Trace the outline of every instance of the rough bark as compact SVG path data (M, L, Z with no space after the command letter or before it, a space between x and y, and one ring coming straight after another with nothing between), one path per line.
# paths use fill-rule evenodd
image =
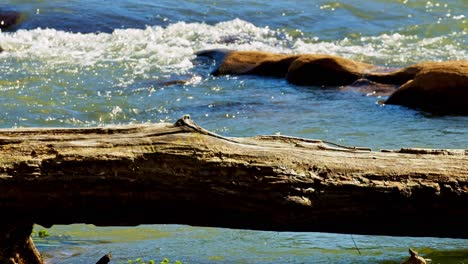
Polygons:
M15 216L10 217L9 213L4 211L3 213L2 222L0 226L0 264L42 264L43 262L42 257L36 248L30 236L33 228L33 222L24 222L20 220L15 221Z
M186 116L175 124L154 124L93 128L43 128L0 130L0 207L2 211L1 223L10 223L18 220L44 225L82 223L110 226L167 223L279 231L310 231L386 235L468 238L468 150L438 150L404 149L396 151L373 151L355 148L346 148L321 141L280 136L260 136L252 138L224 138L198 127Z
M427 263L425 259L423 257L419 256L417 252L410 248L409 250L410 258L400 264L425 264Z
M112 258L111 254L107 254L105 255L98 260L99 261L95 263L97 264L106 264L110 262Z

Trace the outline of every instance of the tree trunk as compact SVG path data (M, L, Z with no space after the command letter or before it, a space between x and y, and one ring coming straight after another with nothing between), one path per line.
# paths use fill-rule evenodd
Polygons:
M379 152L356 148L348 148L321 141L281 136L260 136L252 138L225 138L200 128L186 115L175 124L159 124L93 128L41 128L0 130L0 207L2 211L1 223L29 222L44 225L82 223L111 226L167 223L263 230L290 231L311 231L384 235L468 238L468 150L438 150L406 149Z
M16 222L11 221L9 222L2 222L0 226L0 264L42 264L43 262L42 258L35 246L30 236L33 229L33 223L29 222L16 221ZM5 210L2 215L2 220L14 220Z

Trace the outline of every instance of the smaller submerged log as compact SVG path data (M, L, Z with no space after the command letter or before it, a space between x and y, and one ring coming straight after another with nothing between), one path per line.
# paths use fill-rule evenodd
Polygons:
M108 254L104 255L100 260L99 258L98 262L95 263L97 264L106 264L110 262L112 258L112 255L111 254Z
M419 256L417 252L410 248L409 251L410 255L409 259L401 263L402 264L425 264L427 263L425 259L423 257Z

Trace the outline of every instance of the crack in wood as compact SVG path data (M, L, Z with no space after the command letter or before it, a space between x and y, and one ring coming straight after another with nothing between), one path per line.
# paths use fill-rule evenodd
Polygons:
M430 151L420 151L416 153L376 152L361 148L337 145L331 142L278 135L247 138L234 138L224 137L200 127L188 116L184 116L174 124L130 125L126 127L109 127L105 129L29 129L28 133L0 130L0 138L10 138L9 145L0 145L0 206L17 219L25 218L35 222L47 224L60 223L64 224L79 223L110 225L170 223L197 224L208 226L270 230L307 231L418 236L468 237L467 225L468 213L464 206L468 203L468 155L435 155ZM169 213L155 217L147 215L137 218L132 215L148 208ZM103 209L112 216L95 214ZM289 195L293 208L284 203ZM448 150L456 154L465 150ZM314 205L312 211L308 205L310 201Z
M371 148L353 146L353 147L346 146L332 142L328 141L302 138L298 137L278 135L267 135L263 136L258 136L255 138L262 139L272 140L291 141L296 142L296 146L305 146L297 143L298 142L302 142L315 144L317 148L324 150L341 151L371 151ZM187 127L191 129L196 132L231 142L239 144L246 144L247 143L235 140L231 138L225 137L207 130L201 127L194 122L190 117L190 115L185 115L177 121L176 121L175 125L181 127ZM254 144L247 144L250 145L256 145Z

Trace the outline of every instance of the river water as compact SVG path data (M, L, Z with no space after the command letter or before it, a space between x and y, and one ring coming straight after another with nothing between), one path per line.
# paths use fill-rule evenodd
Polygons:
M352 91L294 86L282 80L249 76L209 76L213 65L200 63L193 54L200 49L225 48L240 50L258 50L287 53L320 53L333 54L382 66L399 67L426 60L468 59L468 2L464 0L425 1L417 0L266 1L252 0L233 1L147 0L2 0L0 10L15 10L23 13L23 22L13 30L0 32L0 45L4 51L0 55L0 127L78 127L153 122L173 122L187 113L200 125L224 136L253 136L261 134L280 134L328 140L347 145L370 147L374 149L410 147L445 148L468 148L468 116L440 116L399 106L382 105L377 102L383 98ZM113 263L123 263L136 258L161 260L165 257L185 263L398 263L407 257L407 247L412 247L436 263L468 263L468 241L455 239L388 237L310 233L266 232L171 225L149 225L134 227L98 227L81 225L55 226L48 230L50 236L36 239L38 246L50 263L95 263L103 254L111 252L114 257ZM190 81L182 85L179 80Z

